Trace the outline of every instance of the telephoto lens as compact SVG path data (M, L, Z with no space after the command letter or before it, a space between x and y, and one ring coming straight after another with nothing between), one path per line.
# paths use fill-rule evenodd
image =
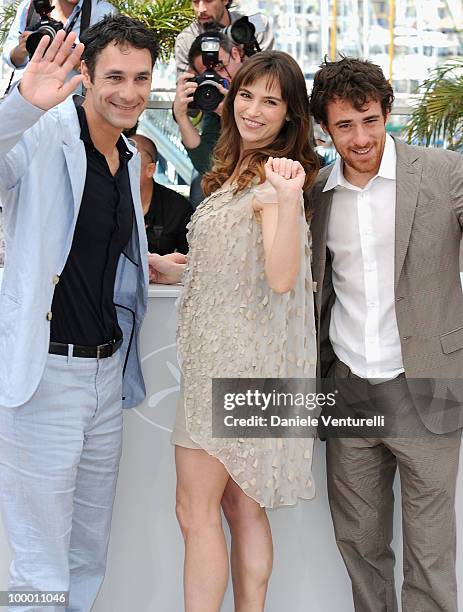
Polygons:
M50 17L50 14L54 7L51 5L49 0L34 0L33 3L35 12L39 15L40 19L38 23L31 28L32 32L26 40L26 48L31 58L33 55L40 41L45 35L49 36L50 44L54 39L58 31L64 28L62 23Z
M218 88L218 84L226 88L228 84L225 79L221 79L214 71L207 71L193 80L198 83L198 87L195 91L193 97L193 102L188 106L191 108L196 108L205 111L211 111L215 110L225 97Z
M265 32L266 27L266 23L262 14L260 12L249 16L244 16L238 19L232 24L226 27L222 30L223 34L231 41L238 45L242 45L246 55L250 56L257 52L262 51L256 37L259 34Z
M248 44L253 41L255 34L255 26L250 22L248 17L244 17L239 19L233 24L224 29L224 33L230 38L237 44Z
M59 22L54 22L53 25L49 24L43 24L37 31L30 34L26 41L26 48L28 52L30 57L33 55L40 41L45 35L49 36L50 40L50 44L54 39L58 31L63 28L62 24ZM59 24L59 29L55 24Z

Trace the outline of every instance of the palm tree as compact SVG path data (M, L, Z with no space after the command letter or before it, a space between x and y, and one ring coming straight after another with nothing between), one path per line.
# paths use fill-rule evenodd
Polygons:
M20 0L14 0L10 4L0 7L0 47L2 47L6 40L6 39L20 2Z
M179 32L189 25L195 17L191 5L191 0L109 0L121 13L140 20L149 28L154 30L158 36L162 60L167 60L173 52L175 40ZM20 0L13 0L12 3L0 9L0 47L4 44Z
M141 21L150 29L154 30L158 37L162 60L167 60L172 53L177 35L194 20L194 12L191 4L191 0L109 0L118 10L121 13Z
M455 58L447 62L433 71L429 77L422 85L423 90L417 102L413 104L413 111L407 126L407 133L408 139L429 145L442 145L455 150L463 151L463 58Z

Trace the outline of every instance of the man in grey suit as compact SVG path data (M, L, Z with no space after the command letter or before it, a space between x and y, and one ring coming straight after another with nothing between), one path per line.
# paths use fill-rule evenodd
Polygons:
M326 62L316 74L311 97L311 112L332 140L339 155L335 164L322 169L308 197L312 208L313 276L318 289L315 295L319 349L319 373L321 377L333 376L335 381L361 383L369 396L381 399L381 409L401 423L415 423L403 436L327 437L328 492L337 542L351 579L356 612L397 612L394 578L394 554L391 548L394 500L393 481L398 468L401 479L404 548L402 612L457 612L455 495L463 415L463 398L457 381L463 378L463 299L459 271L459 250L463 224L463 158L454 152L410 146L386 134L385 125L393 104L394 94L379 67L367 61L345 58L335 62Z

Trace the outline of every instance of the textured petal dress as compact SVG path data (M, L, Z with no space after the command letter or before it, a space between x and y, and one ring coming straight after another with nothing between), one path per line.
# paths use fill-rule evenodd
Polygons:
M265 203L277 202L276 192L269 182L260 185L253 185L235 195L232 186L220 189L204 200L194 214L188 227L189 252L183 291L178 303L178 354L183 376L183 395L176 423L183 422L188 435L194 444L184 444L194 448L200 447L221 461L231 476L245 492L262 506L271 508L296 503L298 498L311 498L315 494L311 472L313 440L309 438L211 438L211 400L212 378L217 377L284 377L311 378L315 376L316 346L310 255L309 232L303 213L302 196L300 233L301 259L299 274L294 289L284 294L277 294L268 287L264 271L265 258L261 223L252 206L253 197ZM173 443L182 445L173 430Z

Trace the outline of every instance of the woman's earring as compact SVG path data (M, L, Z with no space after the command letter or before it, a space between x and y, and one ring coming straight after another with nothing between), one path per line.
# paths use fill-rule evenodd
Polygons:
M287 115L285 119L286 122L290 122L290 119Z

